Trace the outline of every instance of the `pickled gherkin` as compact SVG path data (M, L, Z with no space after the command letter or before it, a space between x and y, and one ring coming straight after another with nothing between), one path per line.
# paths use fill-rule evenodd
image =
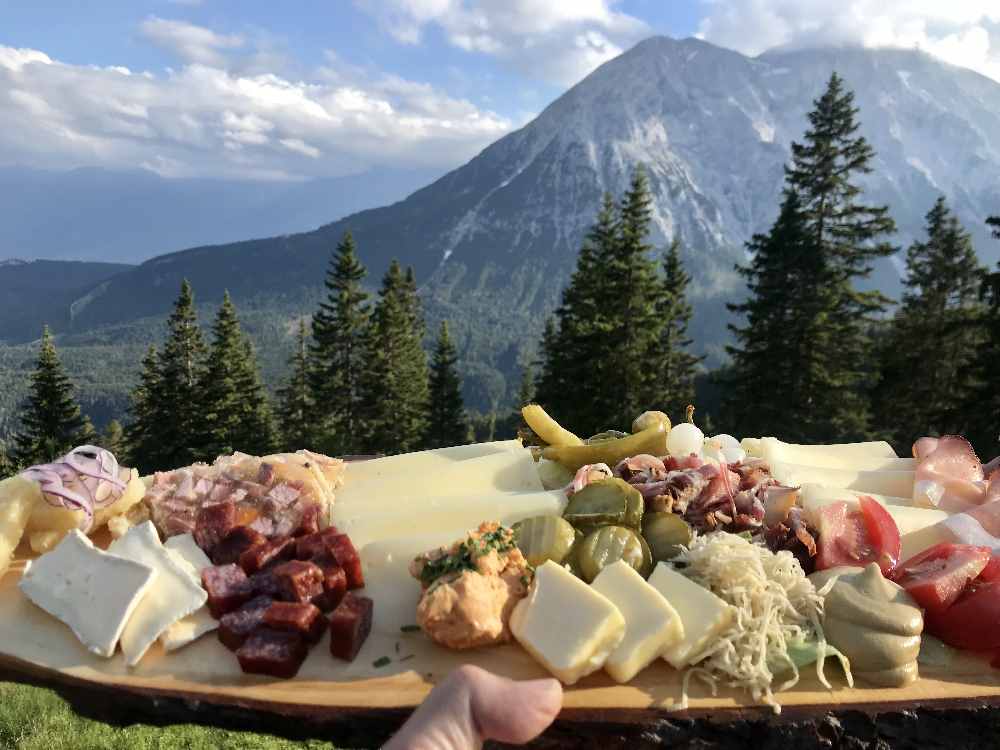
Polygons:
M639 534L633 530L623 526L604 526L593 531L587 535L576 550L576 563L585 581L589 583L607 566L622 559L645 578L651 572L653 563L648 546L644 544Z
M642 495L622 479L610 478L592 482L571 497L564 513L564 518L575 526L587 528L600 525L617 524L634 525L638 528L642 513Z
M642 525L642 534L650 548L654 561L658 562L671 560L681 553L681 548L689 545L693 537L692 530L688 523L679 516L670 512L652 512L645 515Z
M576 539L576 532L569 522L558 516L537 516L520 521L512 526L515 542L529 564L536 567L549 560L559 564L564 562Z

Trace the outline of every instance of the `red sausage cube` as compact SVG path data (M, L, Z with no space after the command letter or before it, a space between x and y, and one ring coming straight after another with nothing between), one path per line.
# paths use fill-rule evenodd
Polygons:
M373 601L369 598L347 593L338 606L330 615L331 655L350 662L354 660L371 631L373 612Z
M304 603L309 602L316 596L323 593L323 574L319 567L311 562L292 560L275 567L273 572L278 581L280 589L280 598L286 601Z
M247 526L236 526L213 548L211 559L215 565L224 565L239 562L243 553L255 546L259 546L267 543L266 537L259 532Z
M348 535L344 534L338 534L328 540L327 548L337 562L344 570L347 577L348 590L352 590L364 587L364 580L360 558Z
M300 537L296 540L296 559L303 560L312 560L323 555L327 555L329 546L340 533L335 527L331 526L318 532Z
M234 502L226 501L221 503L200 507L196 516L195 529L193 534L196 542L210 558L215 547L236 525L237 510Z
M217 619L239 607L250 599L252 590L249 580L243 570L235 564L210 567L202 570L202 584L208 595L207 603L212 616Z
M237 609L226 614L220 619L218 631L219 640L229 649L235 651L240 648L252 632L263 624L265 613L273 601L270 596L258 596Z
M263 628L258 628L247 639L237 652L237 658L244 673L260 674L287 679L295 676L308 653L308 647L302 637L294 633Z
M297 528L292 535L298 537L316 533L320 530L320 525L322 510L321 505L314 503L302 503L303 507L301 519Z
M313 599L313 603L323 611L328 612L333 610L339 605L347 590L347 581L345 571L335 564L321 565L324 577L323 584L323 593Z
M249 548L240 555L239 563L248 575L253 574L263 569L273 562L291 559L294 555L295 549L295 540L290 537L280 537Z
M279 596L282 588L278 578L274 575L273 568L269 568L258 572L249 577L249 581L253 595L255 596L263 594L267 595L273 599Z
M309 643L316 643L321 638L326 625L326 621L321 611L315 605L308 603L303 604L288 602L273 602L265 612L263 618L264 625L273 629L297 633Z

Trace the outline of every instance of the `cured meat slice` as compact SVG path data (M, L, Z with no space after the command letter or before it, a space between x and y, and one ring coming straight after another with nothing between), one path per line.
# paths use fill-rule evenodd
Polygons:
M334 611L330 614L330 630L331 636L330 647L332 656L348 661L354 660L371 631L373 612L373 601L369 598L347 593Z
M344 569L347 579L347 588L351 590L364 587L364 579L360 557L347 534L337 534L328 541L327 549L339 565Z
M331 526L327 528L315 533L299 537L296 541L296 550L295 557L300 560L312 560L322 556L328 553L328 546L334 542L334 538L340 534L336 527Z
M235 503L228 501L199 508L196 516L194 536L196 542L210 557L215 547L236 525L237 509Z
M263 624L265 613L273 602L271 596L256 596L239 608L226 614L220 619L218 631L219 640L229 649L235 651L240 648L252 632Z
M320 524L322 509L317 503L305 504L302 510L302 515L298 527L292 535L297 537L317 533L320 529Z
M273 571L280 588L280 598L286 601L303 603L310 602L315 597L323 593L323 575L321 569L315 564L311 562L292 560L275 567Z
M240 555L239 562L241 566L247 574L253 574L262 570L274 562L288 560L294 556L295 548L295 539L290 537L282 537L249 548Z
M921 438L914 444L913 451L918 462L915 474L914 493L915 500L952 512L960 512L983 503L986 497L983 468L974 450L964 437L948 435L938 438Z
M207 603L210 612L214 618L219 619L225 614L234 610L249 600L252 590L249 580L243 570L235 564L205 568L202 572L202 583L208 595Z
M259 674L288 679L296 675L308 652L308 648L303 638L295 633L264 628L258 628L247 639L237 652L237 657L244 673Z
M308 643L315 643L319 641L326 626L326 620L319 608L310 603L281 602L272 602L262 617L264 625L270 628L297 633Z
M320 563L323 573L323 593L313 599L313 603L325 612L333 611L340 603L347 591L347 580L345 572L340 566L331 562L327 564Z
M243 553L255 546L260 546L267 543L266 537L248 526L235 526L212 550L211 560L217 565L224 565L239 562Z

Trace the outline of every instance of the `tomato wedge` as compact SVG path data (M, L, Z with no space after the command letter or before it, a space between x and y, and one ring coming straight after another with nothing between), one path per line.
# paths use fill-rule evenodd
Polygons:
M988 582L1000 580L1000 556L993 555L987 564L979 575L977 582Z
M969 585L952 606L940 613L928 613L925 617L925 629L946 643L958 648L979 651L987 651L1000 649L1000 581L980 584L976 583Z
M852 509L846 501L825 506L819 512L818 522L819 540L816 567L820 570L838 566L864 566L872 562L878 563L884 575L888 576L898 562L900 553L900 535L894 520L880 503L868 496L861 496L858 509Z
M982 572L990 560L991 552L990 548L959 544L939 543L898 565L892 573L892 580L904 588L927 613L942 613L957 600L969 582L976 579Z

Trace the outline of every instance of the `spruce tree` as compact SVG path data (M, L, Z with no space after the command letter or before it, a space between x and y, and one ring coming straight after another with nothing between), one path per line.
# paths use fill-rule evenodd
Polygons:
M431 364L429 380L429 404L424 442L424 448L435 448L459 445L466 443L469 430L469 425L465 412L461 391L461 382L457 369L457 352L451 339L446 321L442 321Z
M962 411L966 418L968 437L983 460L987 461L1000 454L1000 388L997 383L1000 370L1000 263L995 272L984 274L981 285L981 299L985 304L980 326L982 341L976 350L970 369L972 383L966 395Z
M7 478L15 473L16 469L14 463L10 458L7 451L6 443L1 441L0 442L0 481Z
M27 400L21 411L21 430L14 438L15 460L23 466L48 462L66 453L92 436L92 427L88 430L89 421L82 416L80 407L74 397L73 386L59 358L49 328L44 326L39 353L35 369L30 377L30 388Z
M908 451L914 440L922 435L960 433L966 428L961 417L962 399L969 389L970 364L980 339L977 324L980 316L979 287L983 272L968 234L948 207L943 197L939 197L926 217L926 240L914 242L907 251L907 274L902 301L885 336L879 361L883 363L879 384L874 391L873 404L879 426L890 431L898 451Z
M116 419L112 419L105 428L98 441L101 446L113 454L120 461L124 462L126 455L126 449L124 431L120 422Z
M193 290L185 279L173 310L168 319L168 337L158 358L157 401L153 406L156 419L151 425L152 430L151 439L159 443L155 451L156 463L144 469L157 470L188 465L197 461L211 460L214 456L209 446L205 444L203 427L207 402L202 391L205 369L205 347L195 311Z
M663 273L655 308L660 334L654 342L646 360L650 376L648 405L664 411L674 419L680 419L687 405L693 403L695 394L694 383L698 365L702 358L690 353L689 348L693 342L687 332L693 310L687 299L687 289L691 279L684 269L679 254L680 242L675 238L664 255L663 264Z
M278 415L281 431L283 449L290 451L313 446L315 405L310 388L310 363L306 323L303 318L300 322L296 347L288 364L290 375L285 385L279 390Z
M360 423L364 428L361 450L370 453L395 453L411 451L418 447L424 434L428 394L428 382L426 356L422 346L424 327L412 272L405 275L395 259L385 275L365 341L365 364L360 385L361 402Z
M993 237L1000 240L1000 215L996 216L990 216L986 221L987 225L991 227L992 231Z
M348 231L338 245L326 277L327 297L321 304L312 321L311 367L310 374L311 397L315 405L314 416L318 424L316 448L334 455L357 452L359 440L367 430L360 417L362 394L359 380L365 367L365 351L370 312L367 302L368 294L362 290L361 283L367 272L357 256L352 235Z
M161 454L162 446L159 440L161 414L159 356L155 346L151 345L142 361L142 368L139 382L132 392L130 399L130 413L131 419L126 428L127 459L130 465L138 468L141 473L148 473L154 470L168 467Z
M802 290L807 288L812 296L818 291L812 282L820 257L813 249L806 219L796 192L786 189L778 218L768 233L755 235L746 247L751 258L749 266L737 266L736 270L747 281L748 297L743 303L726 305L741 317L742 324L729 324L736 342L726 348L732 362L721 379L723 421L728 432L739 435L778 435L789 441L805 441L823 428L816 423L824 418L812 409L807 373L822 370L822 349L810 338L817 332L815 323L827 301L822 297L804 296Z
M243 335L241 365L237 371L237 385L242 397L239 420L234 434L234 448L254 455L266 455L274 450L276 443L276 430L269 396L261 377L255 347L247 337Z

